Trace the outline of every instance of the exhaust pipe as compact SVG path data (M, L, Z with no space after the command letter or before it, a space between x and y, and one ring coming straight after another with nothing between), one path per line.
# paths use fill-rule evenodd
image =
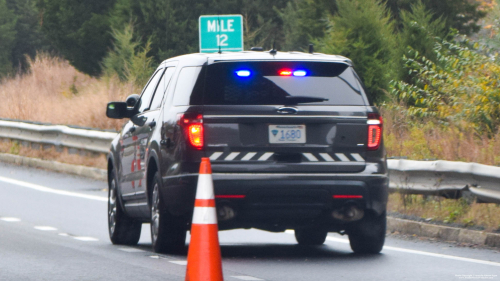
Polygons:
M359 220L363 218L364 214L364 210L357 207L356 204L347 204L342 207L342 208L334 210L332 213L333 218L346 222L350 222Z
M217 213L218 221L227 221L233 219L236 215L236 211L232 207L227 204L219 204L221 205L217 207Z

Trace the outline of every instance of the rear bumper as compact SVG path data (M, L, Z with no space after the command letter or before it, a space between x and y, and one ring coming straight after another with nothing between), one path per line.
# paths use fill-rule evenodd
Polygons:
M226 221L219 221L219 229L248 228L257 228L280 231L286 229L310 226L323 226L334 232L342 228L343 224L332 217L332 212L348 203L353 204L364 210L380 214L384 212L386 208L388 195L388 179L387 174L285 174L263 173L213 173L215 196L226 195L238 195L245 198L226 198L216 199L217 206L229 205L236 211L236 218ZM197 174L165 178L162 193L171 213L178 216L185 216L188 221L192 213L197 180ZM333 195L359 195L363 198L351 199L334 199Z

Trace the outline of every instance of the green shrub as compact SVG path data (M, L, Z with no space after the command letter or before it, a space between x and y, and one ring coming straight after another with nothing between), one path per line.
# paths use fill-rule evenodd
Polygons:
M407 108L400 108L415 122L419 122L423 119L434 119L440 124L446 126L452 125L463 130L475 130L479 135L486 134L492 136L497 132L500 124L500 88L498 84L500 77L500 65L498 61L477 51L477 45L472 47L467 42L457 43L443 41L436 44L434 52L436 57L434 61L427 58L417 51L410 50L409 55L404 57L405 66L409 74L414 77L411 82L391 81L391 92Z
M116 75L123 81L128 81L143 87L151 75L154 69L152 65L152 58L148 56L150 49L150 40L146 43L145 47L141 47L139 41L133 39L134 35L134 32L132 24L127 24L123 30L113 30L112 34L114 39L113 50L110 51L104 59L102 64L103 64L104 75L110 77Z
M377 0L368 0L364 1L356 0L337 0L338 8L338 13L330 18L330 28L325 37L321 41L316 41L321 52L346 56L352 60L368 91L369 98L373 101L380 100L385 94L385 90L388 89L389 82L394 76L394 68L396 60L395 52L396 36L394 32L394 25L390 13L385 6L385 3Z

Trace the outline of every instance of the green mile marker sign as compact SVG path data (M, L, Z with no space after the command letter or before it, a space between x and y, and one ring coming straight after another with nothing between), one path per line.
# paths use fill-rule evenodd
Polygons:
M204 16L200 16L199 21L199 32L200 52L205 53L209 53L223 51L243 51L243 21L241 15L206 15Z

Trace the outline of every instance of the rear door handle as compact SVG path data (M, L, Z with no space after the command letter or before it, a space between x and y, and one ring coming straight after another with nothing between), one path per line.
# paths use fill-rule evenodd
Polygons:
M162 140L161 139L160 144L167 147L168 148L170 148L172 144L172 142L170 138L167 138Z
M136 129L136 127L135 126L131 127L128 131L130 133L134 133Z
M154 121L151 122L147 125L152 129L156 126L156 122Z

